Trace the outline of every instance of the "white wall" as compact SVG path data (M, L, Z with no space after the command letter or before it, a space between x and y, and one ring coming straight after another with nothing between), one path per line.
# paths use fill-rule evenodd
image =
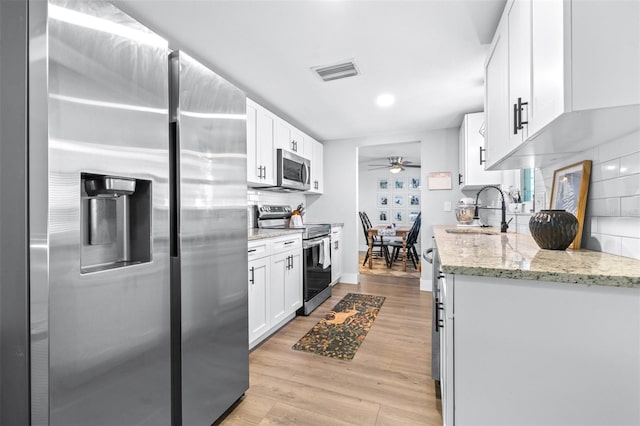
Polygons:
M554 170L585 160L592 160L592 172L585 217L582 244L583 248L634 258L640 259L640 131L614 141L607 142L573 157L541 169L548 200L551 189Z
M457 203L463 196L458 184L458 148L459 128L453 128L429 132L422 142L421 153L422 191L422 224L421 247L427 248L432 246L432 225L453 225L457 224L454 211ZM433 172L451 172L452 178L452 190L429 190L427 178L428 174ZM421 290L431 290L431 265L422 260ZM444 211L444 202L451 202L452 211Z
M457 184L458 162L458 128L426 132L413 132L324 142L324 195L316 197L307 197L308 205L308 216L310 221L337 222L344 222L343 239L344 252L343 267L344 273L341 282L352 283L359 283L358 253L361 230L358 214L359 206L358 148L364 146L409 142L421 142L421 178L422 228L421 247L430 247L432 234L431 226L437 224L456 224L454 212L443 212L444 201L450 201L453 207L462 196ZM428 191L427 186L427 175L431 172L452 172L452 190ZM423 261L422 269L421 290L431 290L431 272L430 265Z

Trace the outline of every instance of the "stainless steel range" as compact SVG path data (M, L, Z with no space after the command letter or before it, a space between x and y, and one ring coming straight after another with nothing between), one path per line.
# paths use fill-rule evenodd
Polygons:
M298 315L308 315L327 299L331 296L331 247L330 240L331 224L306 224L295 228L303 229L302 235L303 243L303 258L304 262L303 271L303 307L298 310ZM289 228L290 218L293 210L290 206L276 205L262 205L257 207L257 224L260 229L280 229Z

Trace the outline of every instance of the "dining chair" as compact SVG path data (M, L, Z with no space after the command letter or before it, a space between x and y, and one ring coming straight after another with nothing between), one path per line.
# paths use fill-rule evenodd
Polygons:
M415 245L416 245L421 225L421 211L417 216L407 236L406 244L407 256L412 262L416 270L420 261ZM394 261L398 259L399 254L402 249L402 241L393 241L387 244L393 249L390 258L389 265L391 266Z
M379 256L382 257L384 256L386 265L389 267L390 263L390 254L388 249L388 245L384 241L383 236L373 236L373 246L374 250L377 246L380 249ZM369 242L368 231L372 226L371 222L366 212L359 212L359 214L365 238L368 246ZM366 254L364 259L363 266L365 266L368 260L369 256L369 251L367 250Z

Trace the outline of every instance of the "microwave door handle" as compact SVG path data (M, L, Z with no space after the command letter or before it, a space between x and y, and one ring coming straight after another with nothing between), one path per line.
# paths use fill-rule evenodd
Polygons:
M307 164L304 162L302 163L301 172L301 176L300 174L301 182L305 184L311 183L310 182L310 176L309 176Z

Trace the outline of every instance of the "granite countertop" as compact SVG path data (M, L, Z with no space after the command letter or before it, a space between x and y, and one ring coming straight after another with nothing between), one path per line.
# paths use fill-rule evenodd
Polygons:
M280 229L269 229L249 228L248 231L248 241L257 240L259 239L270 238L298 233L302 233L303 229L288 228Z
M517 233L500 233L498 228L462 228L450 226L434 226L433 231L437 246L443 272L463 275L535 280L608 286L640 288L640 260L599 252L582 249L561 251L540 249L531 236ZM447 229L456 231L450 234Z

